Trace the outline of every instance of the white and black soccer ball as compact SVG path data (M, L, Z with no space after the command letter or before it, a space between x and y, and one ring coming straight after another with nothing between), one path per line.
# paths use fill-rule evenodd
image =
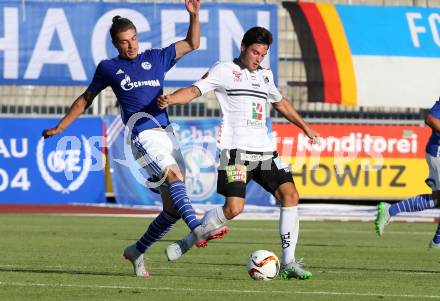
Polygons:
M265 250L257 250L250 255L248 259L247 269L249 274L253 279L258 280L262 280L266 281L274 279L278 274L280 267L280 263L278 257L272 252Z

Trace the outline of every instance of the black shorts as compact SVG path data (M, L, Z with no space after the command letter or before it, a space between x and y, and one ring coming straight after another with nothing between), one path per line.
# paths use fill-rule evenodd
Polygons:
M218 169L217 192L227 197L238 197L245 198L246 190L246 184L251 180L253 180L262 186L267 191L273 194L279 186L287 182L293 182L293 177L287 165L282 162L277 152L261 153L263 152L255 152L234 149L230 150L222 150L220 154L220 165Z

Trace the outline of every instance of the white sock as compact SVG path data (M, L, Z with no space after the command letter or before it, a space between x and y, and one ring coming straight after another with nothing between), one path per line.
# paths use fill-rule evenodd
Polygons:
M224 207L220 206L207 211L201 221L203 225L205 223L210 224L216 227L224 226L227 220L226 219L224 215L223 208Z
M201 224L207 223L215 226L216 228L224 225L227 221L225 217L223 212L223 208L221 206L212 209L206 212L201 221L203 223ZM192 247L196 242L197 241L196 237L193 232L191 232L185 236L182 240L188 247Z
M281 241L282 251L282 264L285 265L295 260L295 251L298 238L299 228L298 206L293 206L291 207L281 207L280 210L279 228Z

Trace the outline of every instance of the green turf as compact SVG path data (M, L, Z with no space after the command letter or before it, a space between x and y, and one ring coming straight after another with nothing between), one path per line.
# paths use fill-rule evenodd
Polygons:
M36 215L0 215L0 300L217 300L400 300L440 300L438 285L440 281L440 252L426 249L437 226L433 224L417 224L395 223L388 226L383 237L377 237L372 223L354 222L302 222L297 256L304 258L313 274L313 279L309 281L290 280L254 281L247 275L246 266L247 256L255 249L268 249L281 256L276 221L234 221L229 224L231 231L223 240L214 241L205 249L194 249L176 262L167 262L163 250L168 244L186 233L186 227L181 223L148 251L146 262L151 274L149 280L131 276L131 265L120 256L124 247L136 240L144 231L148 220L139 218L83 217Z

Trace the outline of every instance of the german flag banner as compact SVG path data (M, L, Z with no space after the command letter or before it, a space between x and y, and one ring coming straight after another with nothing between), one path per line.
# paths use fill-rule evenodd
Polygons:
M283 6L290 14L300 45L306 71L309 101L365 106L414 107L430 107L432 103L440 94L440 86L437 81L440 76L440 9L436 8L336 5L324 3L307 3L299 2L283 2Z

